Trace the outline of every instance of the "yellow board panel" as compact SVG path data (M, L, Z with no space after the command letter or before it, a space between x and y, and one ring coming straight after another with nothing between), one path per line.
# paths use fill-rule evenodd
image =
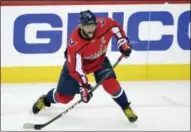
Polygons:
M156 64L152 65L118 65L115 70L119 81L134 81L141 80L139 81L146 80L190 80L190 64ZM15 83L36 82L57 82L59 78L60 72L62 68L61 66L38 66L34 67L1 67L1 83ZM93 75L89 75L88 77L90 82L94 81Z
M148 80L190 80L190 64L169 64L167 65L148 65Z

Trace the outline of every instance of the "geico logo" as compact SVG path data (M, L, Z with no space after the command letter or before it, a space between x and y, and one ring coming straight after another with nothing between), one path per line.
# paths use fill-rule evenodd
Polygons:
M124 12L113 12L112 18L118 21L122 25L126 24L127 25L125 30L128 36L134 45L133 44L133 49L137 51L162 51L167 50L171 47L173 43L178 44L182 50L190 50L190 11L186 11L182 12L179 16L175 16L179 19L175 19L171 13L167 11L151 11L153 12L145 11L139 11L141 12L136 12L131 15L127 20L124 20ZM18 16L15 20L14 25L14 44L15 48L18 52L30 54L31 53L53 53L57 51L61 48L62 44L66 44L67 38L70 34L74 28L78 25L78 13L68 13L68 17L64 21L58 14L50 14L26 14ZM158 29L152 26L147 26L140 28L141 24L144 25L143 23L147 23L147 25L151 25L154 23L159 23L162 30L159 34ZM111 51L118 51L116 44L116 39L112 37L111 46ZM32 33L26 30L29 25L33 25L35 28L35 32ZM94 13L98 16L103 16L108 17L108 12L104 12L100 13ZM30 41L26 39L26 34L30 34L29 36L34 38L35 36L35 41ZM148 39L144 40L139 37L145 34L148 36ZM173 32L169 33L163 31L167 31L169 27L173 27ZM43 25L49 25L49 28L43 29L38 29ZM62 37L64 36L63 31L67 30L67 33L66 37ZM155 35L158 34L158 38L153 39L153 36L157 36ZM67 29L63 28L65 23L66 24ZM37 25L40 24L41 26Z

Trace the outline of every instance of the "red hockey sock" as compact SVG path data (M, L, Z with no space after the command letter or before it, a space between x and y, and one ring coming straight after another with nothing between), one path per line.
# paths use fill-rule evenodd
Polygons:
M67 104L68 103L75 97L71 95L61 95L60 93L56 92L55 95L56 101L59 103Z
M106 92L107 92L111 95L112 95L113 100L123 109L124 109L129 105L127 97L125 93L122 88L121 88L119 83L116 79L112 78L108 79L107 79L102 83L104 84L102 84Z
M110 79L106 79L105 82L104 80L102 84L106 92L112 95L113 95L117 94L120 90L121 89L120 86L119 82L114 78L108 78Z

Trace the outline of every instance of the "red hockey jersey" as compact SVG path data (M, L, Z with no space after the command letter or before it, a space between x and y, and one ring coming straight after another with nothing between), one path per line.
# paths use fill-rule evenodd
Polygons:
M125 33L121 26L120 27L119 23L112 19L108 18L98 18L96 19L97 23L97 27L95 31L94 38L93 38L89 40L82 38L79 32L80 32L80 28L78 27L74 29L69 38L67 46L67 63L70 75L79 82L80 86L82 84L86 84L88 83L87 74L94 72L102 67L109 42L113 35L114 35L118 38L117 39L121 38L126 37Z

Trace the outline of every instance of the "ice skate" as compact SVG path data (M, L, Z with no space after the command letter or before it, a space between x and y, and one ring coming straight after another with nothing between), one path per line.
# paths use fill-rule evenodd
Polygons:
M32 108L32 112L35 114L39 113L39 112L47 106L48 107L50 107L51 103L47 101L45 97L46 97L46 95L42 95L34 104Z
M124 109L123 110L124 113L131 123L135 122L138 118L131 108L130 106L130 102L129 105Z

